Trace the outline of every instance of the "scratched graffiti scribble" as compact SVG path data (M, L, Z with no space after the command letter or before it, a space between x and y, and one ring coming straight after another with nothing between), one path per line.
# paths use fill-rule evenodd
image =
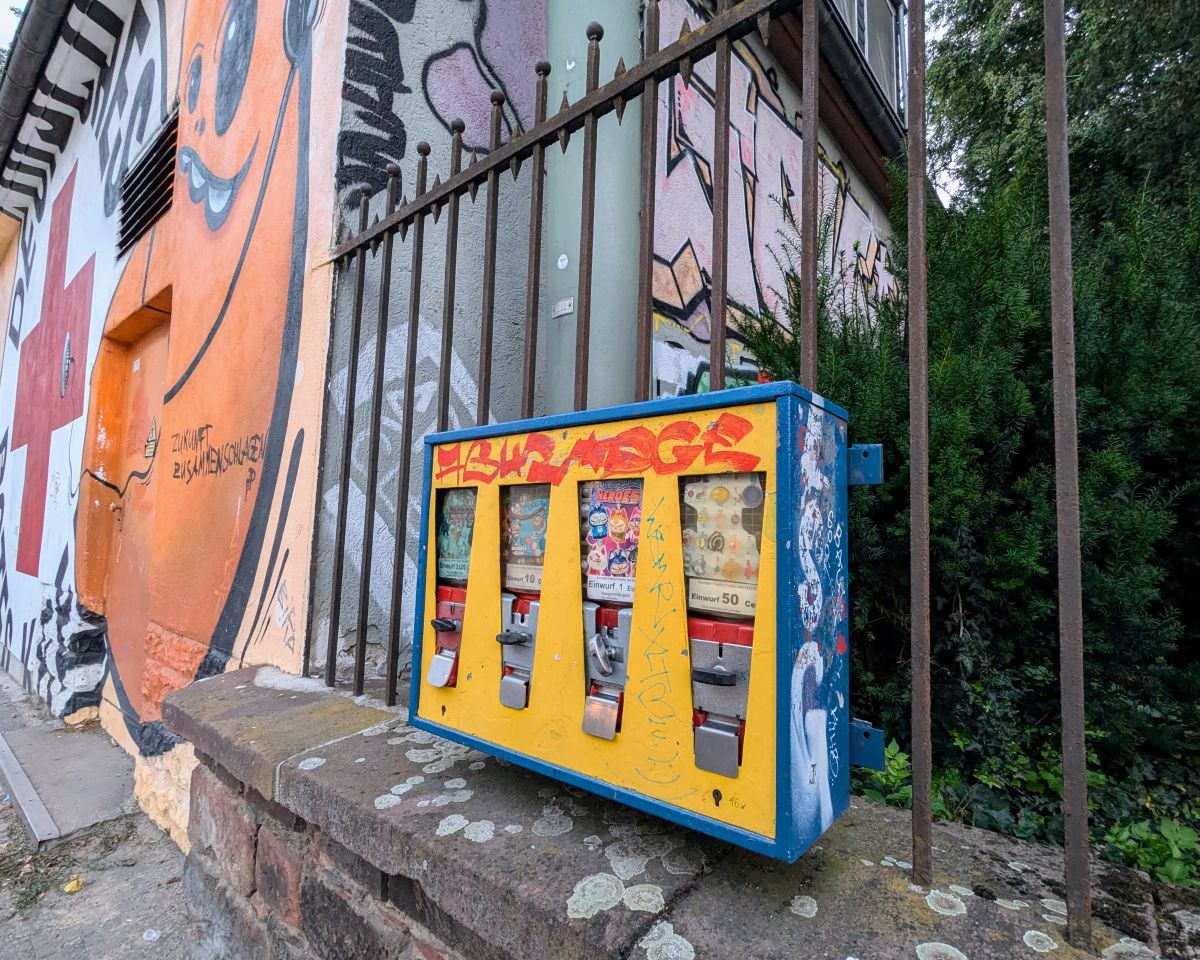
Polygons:
M652 615L649 628L643 625L640 632L644 642L643 657L646 667L635 684L634 695L645 711L645 715L654 727L650 735L654 743L644 763L635 767L635 772L648 782L663 786L677 782L680 776L673 768L680 755L678 748L670 742L666 729L678 714L668 698L672 691L670 675L667 668L666 621L675 610L674 582L669 573L664 531L658 515L666 500L660 497L645 521L646 531L643 549L654 574L654 581L648 592L653 599Z

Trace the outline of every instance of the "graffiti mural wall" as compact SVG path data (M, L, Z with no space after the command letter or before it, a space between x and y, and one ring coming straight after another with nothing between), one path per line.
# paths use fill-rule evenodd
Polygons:
M463 119L465 150L487 148L492 90L504 92L502 139L509 139L517 125L532 126L536 76L532 66L546 55L547 0L350 0L337 175L345 235L356 222L359 191L364 184L373 188L372 216L381 210L388 162L401 166L403 193L414 196L418 142L430 143L429 178L447 176L451 122ZM388 624L397 516L396 501L403 413L403 357L408 331L411 248L399 245L393 272L386 354L371 598L367 632L372 672L379 667ZM356 630L369 437L376 338L378 257L368 263L363 328L353 413L355 437L351 460L344 590L337 632L346 651ZM474 204L464 201L459 234L459 265L451 375L450 425L474 424L478 365L477 330L479 325L484 192ZM528 188L525 176L518 183L506 176L501 193L498 261L507 266L497 271L495 353L497 360L520 356L519 340L525 300L524 264L527 248ZM413 446L406 456L420 463L422 435L433 429L443 307L441 295L445 245L445 218L426 227L422 321L418 331ZM328 562L333 547L343 426L348 418L349 329L353 286L348 280L337 289L325 443L326 464L318 523L318 554ZM419 524L419 497L408 502L409 552L404 566L406 606L402 663L406 665L416 568L415 533ZM314 584L313 663L323 664L330 612L328 580ZM498 377L493 381L492 408L495 419L515 418L519 399L517 377Z
M346 12L336 0L184 2L180 0L125 0L105 7L86 37L108 37L99 48L64 32L50 65L54 101L41 114L63 118L49 127L28 117L3 178L5 207L23 213L0 391L0 661L61 715L98 704L105 727L138 757L139 796L154 815L176 821L179 783L187 763L160 722L162 698L172 690L247 660L298 668L303 638L330 287L324 255L330 244L334 189L336 101L313 95L340 77ZM122 176L175 110L179 119L172 208L123 256L116 255ZM51 158L31 175L20 155Z
M714 66L711 58L698 65L688 86L677 76L659 90L660 132L654 278L655 316L654 370L660 396L707 390L710 329L709 280L711 273ZM731 75L731 99L729 249L729 301L775 305L784 280L779 258L784 252L783 237L791 235L785 208L798 218L802 152L799 84L783 72L754 36L735 44ZM883 208L838 155L836 142L822 129L820 147L822 208L833 215L830 268L857 270L872 291L885 294L893 285L887 243L891 231ZM693 27L706 18L705 7L694 0L665 0L662 5L662 37L677 37L686 18ZM732 327L727 340L727 385L756 381L758 368Z

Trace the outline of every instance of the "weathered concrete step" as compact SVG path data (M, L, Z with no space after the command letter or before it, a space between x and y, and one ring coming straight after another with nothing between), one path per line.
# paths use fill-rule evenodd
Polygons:
M423 925L464 955L504 958L739 958L895 957L952 958L1086 956L1065 944L1060 850L1016 842L965 826L938 824L936 890L910 886L908 814L861 800L797 864L784 866L407 727L402 717L323 689L318 683L249 670L218 677L171 695L163 711L168 726L193 740L197 750L301 824L313 849L341 848L358 886ZM1096 864L1097 947L1107 957L1149 957L1159 929L1153 886L1141 875Z

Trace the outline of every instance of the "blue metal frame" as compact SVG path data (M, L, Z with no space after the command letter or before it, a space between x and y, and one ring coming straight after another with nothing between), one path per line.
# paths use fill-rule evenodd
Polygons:
M791 682L794 626L797 619L794 557L784 546L795 539L795 514L786 505L794 504L796 472L799 468L796 446L796 424L801 400L848 423L849 415L843 408L792 382L784 381L708 393L593 409L427 435L424 440L423 491L412 649L412 674L409 705L409 725L441 737L483 751L517 765L753 851L792 862L808 847L799 847L793 823L790 741ZM774 838L756 834L496 745L419 716L425 607L433 457L431 448L442 444L509 434L552 430L575 426L769 402L777 405L776 508L777 643L776 706L776 818ZM847 743L844 768L838 777L848 777L849 751ZM840 520L847 531L844 495ZM778 655L785 644L788 656Z

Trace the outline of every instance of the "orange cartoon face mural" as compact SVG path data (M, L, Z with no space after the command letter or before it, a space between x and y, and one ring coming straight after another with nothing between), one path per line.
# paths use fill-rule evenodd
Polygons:
M162 698L171 690L223 669L231 657L243 658L278 588L289 553L281 547L305 440L305 431L289 421L296 379L307 246L312 29L321 8L314 0L187 4L177 46L179 127L173 209L133 248L112 300L93 377L77 531L76 577L81 607L107 618L110 695L142 754L161 752L173 743L159 723ZM160 384L148 405L138 383ZM129 477L146 476L131 496ZM156 443L143 442L152 422Z

